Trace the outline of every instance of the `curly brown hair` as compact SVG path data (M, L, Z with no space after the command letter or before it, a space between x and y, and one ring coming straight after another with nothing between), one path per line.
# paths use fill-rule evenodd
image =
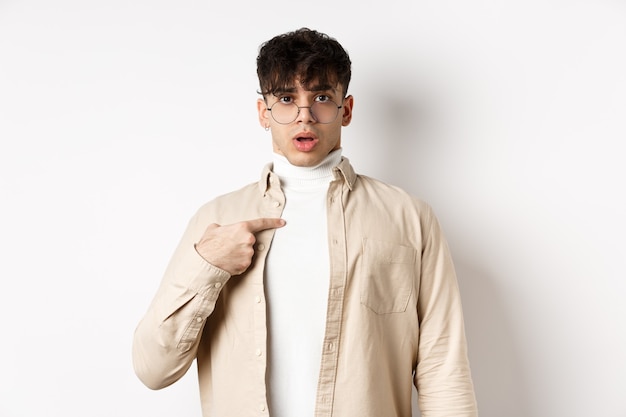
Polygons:
M348 54L337 40L317 31L306 28L302 28L295 31L279 35L261 45L257 59L257 73L260 85L259 94L265 96L281 92L293 86L294 80L298 79L304 88L309 88L311 82L322 85L333 87L339 83L343 88L343 95L346 96L351 76L351 62Z

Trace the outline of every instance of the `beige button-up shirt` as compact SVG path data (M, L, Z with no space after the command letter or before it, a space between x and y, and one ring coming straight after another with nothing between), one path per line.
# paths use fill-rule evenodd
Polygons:
M399 189L368 177L357 175L344 157L334 171L335 180L330 184L327 197L330 270L326 324L314 417L411 417L412 383L417 387L422 417L473 417L478 415L468 361L461 302L454 269L444 237L430 207ZM209 223L226 224L263 217L280 217L285 201L278 178L267 165L259 182L222 196L202 206L191 220L167 268L159 289L134 334L133 360L136 373L149 388L158 389L168 386L182 377L196 358L198 370L203 416L208 417L266 417L272 415L267 401L266 382L268 335L264 287L264 264L275 231L266 229L257 235L256 254L249 269L241 276L232 276L206 262L193 248Z

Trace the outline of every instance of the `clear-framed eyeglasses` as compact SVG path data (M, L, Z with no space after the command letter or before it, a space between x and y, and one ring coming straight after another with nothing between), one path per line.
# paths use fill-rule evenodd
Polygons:
M310 106L299 106L293 101L288 102L278 101L268 108L274 120L280 124L289 124L293 122L297 119L301 109L308 108L312 118L317 122L322 124L326 124L334 122L339 114L339 110L343 107L330 100L325 101L316 101Z

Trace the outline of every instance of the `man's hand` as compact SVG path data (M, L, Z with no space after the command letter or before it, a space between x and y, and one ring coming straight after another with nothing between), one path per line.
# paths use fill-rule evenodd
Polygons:
M206 261L219 268L233 275L239 275L246 271L250 265L254 254L254 250L253 246L256 241L255 233L265 230L283 227L285 223L284 219L274 218L260 218L223 226L212 224L208 226L200 240L195 246L197 251Z

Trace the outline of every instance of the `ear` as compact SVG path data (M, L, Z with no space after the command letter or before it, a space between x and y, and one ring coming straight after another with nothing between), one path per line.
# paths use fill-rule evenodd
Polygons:
M342 108L343 112L342 117L342 126L348 126L350 123L352 118L352 114L354 102L353 96L349 95L344 99L344 103Z
M257 102L257 107L259 122L261 126L262 127L267 130L270 127L269 112L267 108L266 102L262 99L258 99Z

